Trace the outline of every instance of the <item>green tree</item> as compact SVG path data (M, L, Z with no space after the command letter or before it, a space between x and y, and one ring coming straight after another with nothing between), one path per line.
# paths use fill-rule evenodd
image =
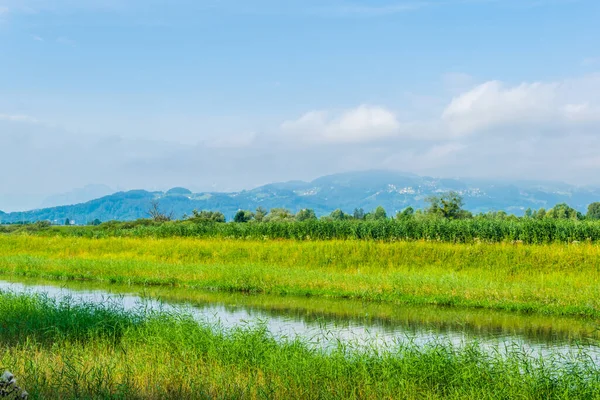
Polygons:
M234 222L239 223L246 223L250 221L254 218L254 213L248 210L240 210L235 214L234 218Z
M208 222L222 223L226 222L225 215L220 212L206 211L202 211L198 212L197 210L193 210L193 216L188 220L199 223Z
M508 215L505 211L501 210L502 211L489 211L486 216L491 219L497 219L502 220L506 219Z
M364 209L362 208L355 208L355 209L353 213L353 218L357 220L365 220L366 215Z
M559 219L580 219L580 214L576 210L569 206L565 203L560 203L555 206L551 209L546 212L546 218Z
M415 213L415 210L411 207L410 206L408 207L402 211L398 212L396 215L396 219L401 220L405 220L409 219L413 217Z
M336 209L330 214L330 218L333 220L339 221L347 219L347 215L340 209Z
M546 212L545 208L540 208L535 214L535 218L540 220L545 218L546 216Z
M473 214L470 211L462 209L457 213L456 218L459 219L469 219L473 218Z
M64 225L69 226L71 223L70 219L68 218L66 218L64 224Z
M382 206L378 206L373 212L369 214L368 219L373 220L383 220L387 219L387 214L385 210Z
M316 220L317 218L314 210L310 209L302 209L296 214L295 219L300 222L310 220Z
M283 208L272 208L269 213L264 219L264 221L272 222L291 221L295 220L295 216L290 210Z
M594 202L588 206L586 217L591 220L599 220L600 218L600 202Z
M254 219L258 222L262 222L268 213L267 210L262 207L258 207L255 212Z
M462 196L458 193L454 191L450 191L439 196L430 196L424 200L430 204L426 211L428 214L440 216L449 219L458 219L468 217L468 214L464 213L462 209L464 204Z

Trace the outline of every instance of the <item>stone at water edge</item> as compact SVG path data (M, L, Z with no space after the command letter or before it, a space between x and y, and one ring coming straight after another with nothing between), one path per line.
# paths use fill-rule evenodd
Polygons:
M0 378L0 382L5 385L11 384L15 381L14 376L11 372L7 371L6 370Z
M17 386L15 377L11 372L5 371L0 378L0 397L10 399L28 399L28 393Z

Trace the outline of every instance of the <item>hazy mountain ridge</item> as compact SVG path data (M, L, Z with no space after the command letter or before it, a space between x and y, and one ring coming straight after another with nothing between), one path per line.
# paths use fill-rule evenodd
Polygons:
M600 200L600 188L582 188L559 182L519 182L472 179L441 179L405 173L388 171L366 171L337 174L321 177L309 182L295 181L269 184L254 189L231 193L206 192L194 193L184 188L174 188L166 192L154 192L139 190L116 193L79 204L40 209L26 212L0 213L1 222L35 221L44 220L62 223L67 217L79 224L98 219L102 221L113 220L130 220L147 217L150 201L158 199L164 212L173 212L176 218L191 214L192 210L221 210L229 219L240 209L285 207L295 212L304 208L313 208L318 215L325 215L338 208L351 213L356 207L370 210L382 205L390 215L409 206L420 208L425 206L424 200L430 195L455 190L464 196L465 208L476 213L494 210L504 210L510 213L522 214L526 208L550 208L556 204L564 202L585 213L588 204Z

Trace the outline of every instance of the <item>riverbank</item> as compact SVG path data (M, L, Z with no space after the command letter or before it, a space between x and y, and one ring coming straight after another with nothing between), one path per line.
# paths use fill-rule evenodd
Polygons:
M423 242L325 241L306 242L273 240L269 241L127 238L96 239L18 236L0 236L0 276L15 276L62 280L76 280L139 285L154 285L219 291L348 299L395 304L436 305L477 308L593 318L600 318L600 287L596 284L600 279L600 246L589 244L522 245L518 244L455 244Z
M474 345L458 349L443 343L433 343L421 348L408 343L390 351L356 352L343 346L326 353L311 349L299 341L278 342L264 330L253 328L239 328L228 331L200 324L185 315L152 313L142 310L125 312L116 305L75 304L67 301L58 303L45 297L0 293L3 311L0 315L0 364L14 373L32 398L224 398L406 398L449 398L600 399L600 370L581 354L569 363L551 358L542 360L529 357L516 349L503 356L486 353Z

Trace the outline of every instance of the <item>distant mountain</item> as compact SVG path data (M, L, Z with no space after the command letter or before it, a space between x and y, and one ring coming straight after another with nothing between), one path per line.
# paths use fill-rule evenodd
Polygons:
M130 220L147 217L151 200L159 200L161 208L179 218L195 210L221 210L230 220L239 209L247 209L283 207L296 211L305 208L313 208L318 215L325 215L338 208L350 213L357 207L367 211L382 205L390 215L409 206L423 208L427 196L453 190L463 194L466 208L476 213L494 210L502 210L520 215L528 208L552 208L555 204L564 202L585 213L588 204L600 200L600 188L587 188L577 187L558 182L522 182L467 179L441 179L391 171L367 171L337 174L322 177L310 182L295 181L269 184L252 190L230 193L194 193L184 188L175 188L165 192L152 192L141 190L116 193L76 205L47 208L20 213L0 214L0 219L5 222L48 220L60 223L68 218L80 224L97 219L103 220Z

